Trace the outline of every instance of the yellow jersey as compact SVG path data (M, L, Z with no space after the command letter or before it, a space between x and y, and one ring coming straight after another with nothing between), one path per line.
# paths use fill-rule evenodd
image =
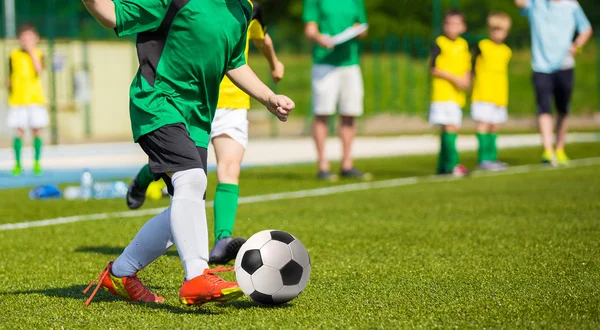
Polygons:
M472 99L474 101L491 103L501 107L508 107L509 87L508 68L512 55L511 49L506 44L498 44L490 40L487 39L480 41L474 53L474 83Z
M432 48L431 61L431 67L456 76L462 77L471 71L471 56L468 44L463 38L459 38L452 40L444 36L441 36L436 39ZM466 92L453 84L449 81L441 78L433 77L432 86L432 102L456 102L460 107L464 107L466 103Z
M14 49L9 56L9 69L10 89L8 102L10 106L46 105L46 101L40 76L36 72L32 59L28 53L21 49ZM43 53L37 49L33 52L43 63Z
M229 78L225 76L220 85L219 102L218 100L217 108L221 109L225 108L230 109L250 109L250 97L231 82ZM249 40L265 40L266 26L263 19L262 11L258 3L252 1L253 7L253 17L248 27L245 52L246 60L248 63L249 49Z

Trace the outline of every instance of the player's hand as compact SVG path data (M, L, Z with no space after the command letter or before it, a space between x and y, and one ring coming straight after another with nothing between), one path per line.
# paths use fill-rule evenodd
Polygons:
M573 56L575 56L581 52L581 48L577 47L574 43L573 46L572 44L569 50L569 53Z
M267 109L272 113L282 122L286 122L288 117L291 112L295 107L295 103L291 99L284 95L279 95L273 94L269 99L266 105Z
M330 36L320 34L316 39L315 42L320 46L327 49L333 49L334 47L333 41L332 41Z
M277 83L283 79L285 71L285 66L279 61L278 60L275 64L275 66L272 70L271 72L272 78L275 83Z
M460 89L465 90L469 88L470 86L470 80L467 78L457 78L456 80L455 78L454 84Z

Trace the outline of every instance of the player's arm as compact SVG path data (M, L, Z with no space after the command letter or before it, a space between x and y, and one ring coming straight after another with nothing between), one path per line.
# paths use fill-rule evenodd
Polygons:
M43 58L38 57L37 54L35 54L34 50L27 50L28 54L30 57L32 61L37 75L39 75L44 72Z
M335 48L333 44L329 37L321 34L317 22L320 16L320 11L318 3L318 0L304 0L303 13L303 20L305 23L304 34L307 39L312 42L324 48L331 49Z
M305 28L304 33L307 39L312 42L322 47L333 50L334 46L330 38L325 36L320 33L318 25L316 22L309 22L305 24Z
M115 6L112 0L82 0L85 6L90 13L100 24L106 28L116 28L116 19Z
M284 65L280 62L277 56L271 37L265 33L263 38L253 39L253 42L256 47L267 60L269 64L271 71L271 75L274 82L277 83L282 79L284 75L285 69Z
M282 122L286 122L290 113L295 107L294 102L286 96L276 94L266 85L261 81L247 64L244 64L234 69L230 69L227 73L228 78L238 87L253 98L261 103Z
M580 51L587 43L591 38L593 34L592 26L589 21L582 8L578 4L578 6L574 13L578 35L572 45L570 52L574 55Z
M357 23L355 23L355 26L368 23L367 19L366 10L364 3L362 0L360 0L358 4L358 8L359 12L357 19ZM368 29L367 29L356 37L358 39L363 39L367 37L368 35Z

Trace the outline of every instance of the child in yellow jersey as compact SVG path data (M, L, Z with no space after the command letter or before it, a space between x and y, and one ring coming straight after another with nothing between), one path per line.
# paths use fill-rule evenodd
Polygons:
M489 38L481 41L476 48L473 57L474 84L472 98L471 116L477 123L477 138L479 143L478 156L479 168L483 170L500 170L505 168L507 164L497 161L497 147L496 143L498 126L507 121L508 93L509 89L508 74L508 66L513 52L504 42L511 28L511 18L506 13L498 12L490 14L488 18Z
M466 30L466 25L463 13L457 10L450 10L444 15L443 30L443 35L437 38L432 48L431 60L432 90L432 99L429 118L430 123L441 127L441 144L437 174L451 174L457 176L463 176L468 173L465 167L459 164L459 158L456 146L457 132L462 122L462 109L466 103L466 94L465 90L469 88L471 81L471 57L468 44L461 36Z
M15 136L13 142L16 164L11 174L17 176L22 173L21 156L22 140L26 130L31 129L34 140L34 166L33 171L35 175L42 175L40 160L42 145L42 140L40 136L41 129L47 126L49 122L48 114L45 106L46 102L40 76L44 69L42 52L36 48L39 41L39 36L34 26L30 24L22 24L18 30L20 48L12 51L9 57L9 70L10 74L8 83L9 89L9 102L8 124L10 128L15 130Z

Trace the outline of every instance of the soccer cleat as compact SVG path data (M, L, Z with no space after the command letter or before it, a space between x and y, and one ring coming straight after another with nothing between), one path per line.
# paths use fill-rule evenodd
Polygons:
M138 209L144 204L146 196L146 189L148 188L143 188L138 185L136 179L134 179L129 186L126 196L126 202L129 209Z
M21 175L23 171L21 166L20 165L16 165L13 169L11 173L14 176L19 176Z
M468 175L469 173L469 172L465 166L459 164L455 166L452 172L452 175L455 177L464 177Z
M333 182L338 181L338 176L329 171L320 170L317 174L317 178L322 181L326 181Z
M43 174L43 170L39 161L35 161L34 164L33 170L33 174L37 176L41 176Z
M561 166L565 166L569 165L570 158L569 160L569 158L564 151L565 150L557 150L555 154L557 164Z
M111 270L113 262L111 261L103 271L83 292L85 295L96 282L99 282L84 304L86 306L88 306L100 287L102 287L111 294L120 296L129 301L151 303L162 303L165 299L162 297L157 295L141 283L136 274L126 277L122 277L120 278L112 275Z
M547 151L544 151L541 157L541 162L544 164L555 165L555 157L554 153L550 150L545 150Z
M230 237L226 237L218 240L215 245L211 251L208 263L211 264L219 264L223 265L228 263L236 258L237 254L241 247L246 241L246 239L241 237L234 238Z
M345 170L341 170L340 175L343 178L350 178L363 180L368 181L372 180L373 176L369 173L365 173L355 168L351 168L353 169Z
M216 273L227 272L232 271L234 267L228 268L219 267L212 269L208 269L204 270L203 274L185 282L181 288L179 297L182 303L189 306L193 305L200 306L208 302L216 302L225 303L237 299L243 295L243 292L236 282L229 282L216 275Z

